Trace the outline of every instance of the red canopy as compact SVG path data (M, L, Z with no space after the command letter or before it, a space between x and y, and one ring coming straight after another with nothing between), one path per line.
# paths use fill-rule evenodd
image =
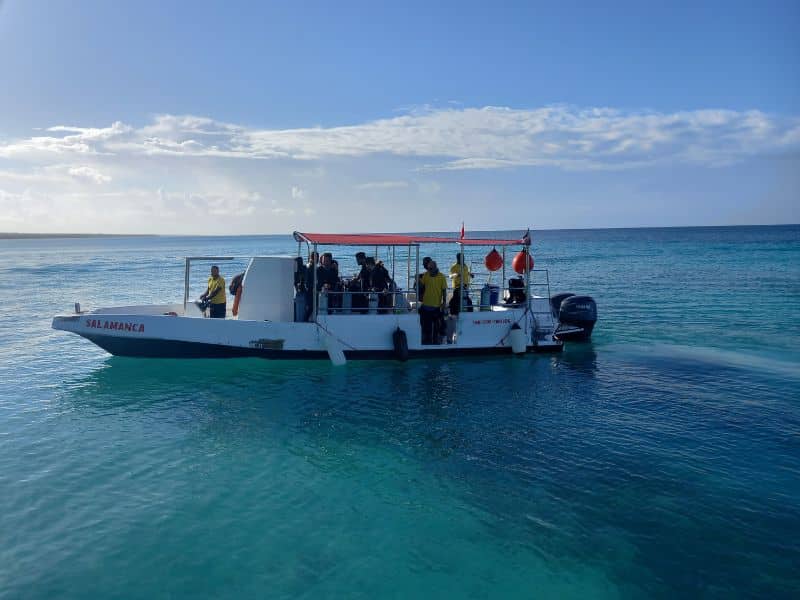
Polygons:
M334 234L294 232L294 240L320 245L363 246L402 246L420 244L449 243L453 244L458 243L469 246L500 246L523 245L527 242L523 238L513 239L495 239L447 237L421 236L402 234Z

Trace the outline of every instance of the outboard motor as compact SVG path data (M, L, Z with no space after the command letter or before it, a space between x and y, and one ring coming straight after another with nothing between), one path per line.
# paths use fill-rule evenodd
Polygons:
M554 337L562 341L586 341L590 338L597 319L597 310L596 303L591 296L579 296L572 294L559 294L551 298L551 306L555 307L555 302L561 297L557 314L559 325Z
M551 310L554 317L557 319L559 318L559 313L561 304L566 298L571 297L576 295L573 293L561 293L559 294L553 295L550 299Z

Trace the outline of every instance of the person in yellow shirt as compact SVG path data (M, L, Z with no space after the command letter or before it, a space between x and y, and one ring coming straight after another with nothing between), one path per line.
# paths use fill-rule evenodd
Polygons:
M207 290L200 296L200 300L203 301L209 300L210 304L210 318L225 318L226 312L226 305L225 282L224 278L220 276L218 266L214 265L211 268L211 275L208 280Z
M449 303L450 313L454 315L458 314L462 308L468 312L472 312L472 303L469 294L469 286L471 282L472 276L467 265L462 263L462 254L457 252L456 261L450 268L450 276L453 281L453 295ZM461 296L461 302L459 302L459 293Z
M450 277L452 277L454 289L462 286L462 280L464 286L469 286L471 282L472 276L467 265L462 263L462 257L461 253L457 253L456 258L456 262L450 267Z
M441 333L441 320L446 303L447 283L445 276L440 272L435 261L430 261L426 267L426 271L420 278L421 286L424 290L419 312L422 336L422 344L438 344Z

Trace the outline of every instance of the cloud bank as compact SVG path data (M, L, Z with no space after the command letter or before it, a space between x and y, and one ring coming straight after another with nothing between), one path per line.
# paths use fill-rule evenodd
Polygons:
M352 193L373 197L410 192L413 177L426 177L425 190L438 190L437 173L484 172L505 169L551 169L570 172L618 171L672 165L721 167L763 156L796 155L800 147L800 119L756 111L700 110L670 113L562 106L551 106L526 110L497 107L414 110L395 117L346 126L291 129L262 129L195 116L159 115L141 127L117 121L105 127L54 124L28 137L0 140L0 230L23 226L35 230L33 219L65 222L72 228L66 206L104 212L89 229L101 230L124 217L141 229L147 215L181 220L182 213L217 218L250 218L264 216L289 222L321 213L313 191L303 181L308 178L325 179L335 166L348 165ZM381 161L385 168L380 174L373 173L368 161Z
M754 155L796 149L800 143L800 119L773 116L757 111L703 110L672 113L628 112L607 108L579 109L563 106L525 110L493 107L465 109L430 110L344 127L265 130L193 116L160 115L146 126L136 128L118 121L105 128L56 125L48 128L46 134L0 143L0 157L24 159L45 159L47 155L78 156L105 155L162 155L217 158L317 160L332 157L361 157L377 154L444 159L425 166L429 169L489 169L513 166L548 166L575 170L630 168L674 161L710 165L728 164Z

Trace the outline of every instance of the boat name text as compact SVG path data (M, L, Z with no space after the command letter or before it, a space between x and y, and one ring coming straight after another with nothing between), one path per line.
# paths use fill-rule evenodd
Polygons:
M472 323L476 325L491 324L511 324L512 320L509 318L502 319L473 319Z
M98 319L87 319L85 325L87 328L106 329L139 333L144 333L144 324L102 320Z

